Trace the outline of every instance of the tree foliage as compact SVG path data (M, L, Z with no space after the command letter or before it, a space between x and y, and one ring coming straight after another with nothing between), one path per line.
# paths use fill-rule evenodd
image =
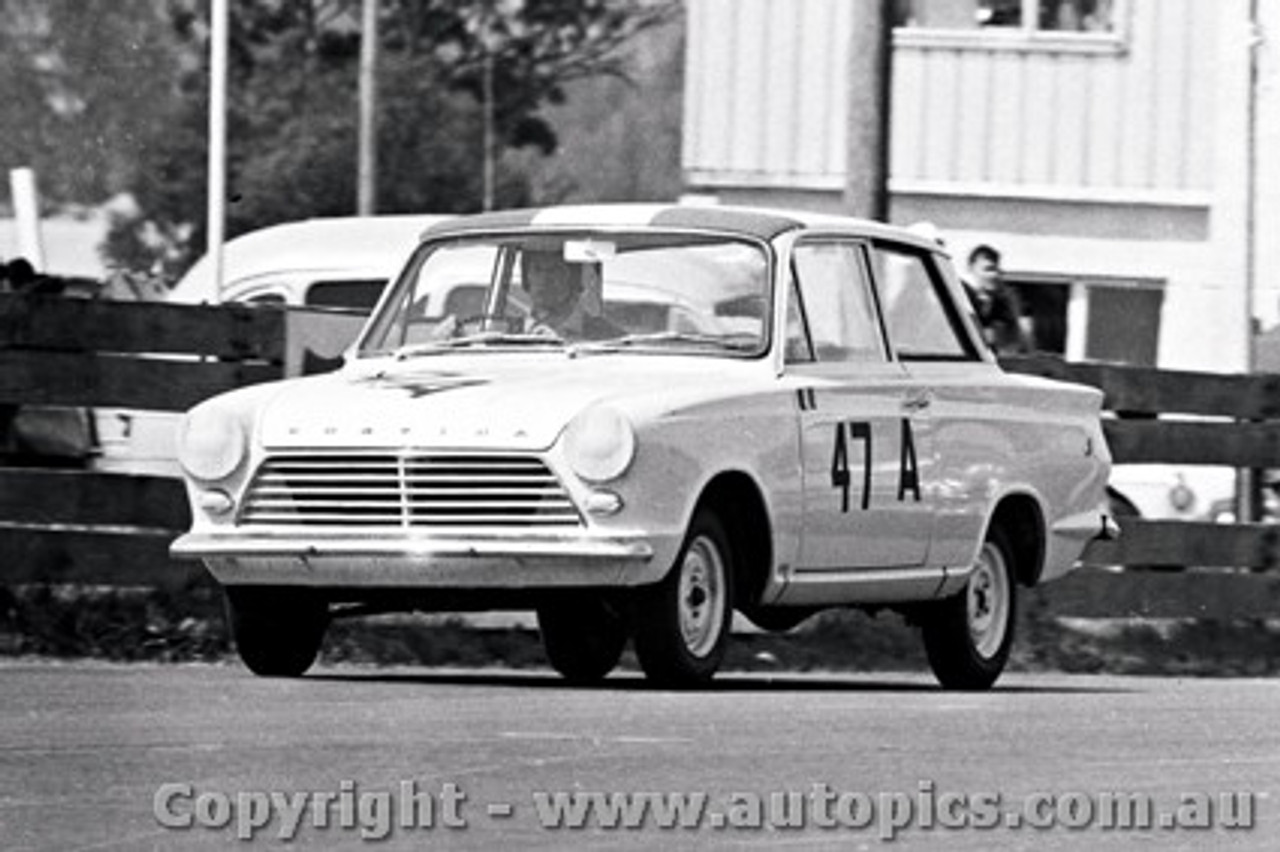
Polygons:
M162 267L171 277L193 261L205 243L209 0L0 0L8 20L0 23L0 73L22 88L25 130L0 146L5 161L33 152L46 192L58 200L92 201L126 190L137 203L114 223L106 251L113 262L131 269ZM564 100L566 85L583 78L626 73L620 50L638 33L673 16L678 0L379 0L378 152L380 212L466 212L479 209L482 201L485 78L492 82L492 127L499 149L496 204L507 207L533 201L521 148L550 154L560 142L540 111ZM227 232L229 236L286 219L354 213L361 0L231 0L228 99L228 181ZM41 153L38 140L57 138L57 144Z
M133 169L148 136L163 127L174 104L172 80L180 59L155 0L0 0L0 80L4 80L3 131L0 135L0 162L6 169L26 165L40 173L42 193L53 202L93 202L127 189Z

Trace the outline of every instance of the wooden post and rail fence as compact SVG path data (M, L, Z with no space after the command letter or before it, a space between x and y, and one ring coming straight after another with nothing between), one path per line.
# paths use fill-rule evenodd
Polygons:
M0 406L58 406L179 412L221 391L301 372L305 350L353 325L351 317L268 307L178 305L0 294ZM200 565L169 560L167 546L190 522L184 489L176 478L96 471L88 469L0 467L0 586L40 583L129 587L176 586L207 581ZM1046 589L1045 599L1054 614L1082 617L1175 617L1229 620L1280 617L1280 524L1220 523L1121 518L1121 538L1092 544L1079 571ZM1230 375L1170 371L1111 364L1067 363L1053 357L1032 356L1006 360L1005 369L1077 381L1104 389L1109 415L1104 427L1116 462L1224 465L1244 469L1280 467L1280 374Z

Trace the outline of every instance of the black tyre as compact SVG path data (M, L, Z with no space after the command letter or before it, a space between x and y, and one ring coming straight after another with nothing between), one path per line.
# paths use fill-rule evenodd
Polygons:
M986 690L994 684L1007 662L1014 638L1016 618L1016 575L1013 550L1005 531L993 526L983 545L964 591L933 606L923 620L923 638L930 666L942 687L954 690Z
M628 637L625 619L615 607L597 595L576 595L539 607L537 613L544 650L552 667L570 682L577 684L597 683L609 674L618 663Z
M239 656L247 668L256 675L270 677L298 677L307 671L316 659L329 620L327 603L310 590L240 587L226 589L230 628Z
M724 656L730 631L733 608L733 572L732 551L722 525L713 513L701 509L695 516L674 565L661 582L638 592L634 620L635 649L641 667L650 681L658 685L674 687L690 687L705 684L714 676Z

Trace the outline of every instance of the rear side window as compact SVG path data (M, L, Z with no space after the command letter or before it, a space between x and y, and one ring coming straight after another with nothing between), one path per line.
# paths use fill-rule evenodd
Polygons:
M382 279L363 280L322 281L311 284L306 293L305 304L312 307L343 308L358 310L365 313L371 312L387 282Z
M873 274L879 291L890 342L901 360L974 360L979 357L962 328L957 310L943 286L943 281L927 253L889 244L877 243L870 253Z

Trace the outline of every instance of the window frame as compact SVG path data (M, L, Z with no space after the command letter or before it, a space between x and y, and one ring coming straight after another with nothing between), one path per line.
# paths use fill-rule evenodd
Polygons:
M863 237L840 234L806 233L797 238L788 251L788 273L790 281L790 296L794 296L797 302L810 360L787 362L792 364L801 363L842 365L891 363L897 360L896 353L890 343L879 292L870 262L868 240ZM859 285L875 324L879 359L862 361L856 360L826 360L820 357L814 342L808 307L796 265L797 253L806 247L815 244L849 246L863 275ZM783 347L785 351L787 341L784 334Z
M354 276L338 278L316 278L306 283L303 288L301 305L309 309L358 312L366 315L370 314L377 305L383 292L391 282L389 277L365 276ZM367 305L361 304L312 302L312 294L318 291L324 293L327 289L343 287L350 288L354 286L368 287L370 291L376 290L375 298Z
M1077 31L1041 29L1039 25L1039 0L1022 0L1022 23L1017 26L977 26L969 28L930 27L903 25L894 27L892 38L895 47L940 48L959 50L1093 54L1126 54L1130 44L1132 5L1130 0L1114 0L1111 31Z

